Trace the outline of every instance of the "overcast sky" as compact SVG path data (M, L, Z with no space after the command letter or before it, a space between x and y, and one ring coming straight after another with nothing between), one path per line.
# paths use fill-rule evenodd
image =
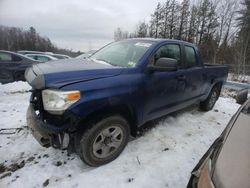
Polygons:
M121 27L123 30L134 31L138 21L149 20L151 14L154 10L157 4L158 0L80 0L0 0L0 24L3 25L20 27L27 30L30 26L34 26L40 35L49 37L58 47L86 51L90 49L96 49L112 41L114 31L117 27Z

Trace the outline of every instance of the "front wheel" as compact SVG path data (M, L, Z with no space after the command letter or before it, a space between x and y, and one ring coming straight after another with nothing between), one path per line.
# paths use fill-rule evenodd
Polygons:
M211 110L214 106L220 94L220 90L219 87L215 87L217 86L213 87L210 93L205 101L200 102L200 109L203 111L207 111Z
M91 166L99 166L110 162L118 157L128 143L130 132L129 125L125 119L118 115L110 116L99 121L89 125L90 128L83 132L80 138L80 142L77 150L80 157L85 163Z

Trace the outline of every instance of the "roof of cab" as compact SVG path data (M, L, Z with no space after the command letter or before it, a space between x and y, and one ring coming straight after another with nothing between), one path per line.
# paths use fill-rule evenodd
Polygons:
M192 46L195 46L195 44L188 42L180 40L172 39L156 38L130 38L128 39L123 39L126 40L131 40L142 41L146 41L159 43L164 42L174 42L181 43Z

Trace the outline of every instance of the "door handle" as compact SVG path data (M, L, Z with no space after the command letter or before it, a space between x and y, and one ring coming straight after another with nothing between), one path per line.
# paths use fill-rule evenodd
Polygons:
M178 75L177 78L177 80L186 80L186 76L184 75Z

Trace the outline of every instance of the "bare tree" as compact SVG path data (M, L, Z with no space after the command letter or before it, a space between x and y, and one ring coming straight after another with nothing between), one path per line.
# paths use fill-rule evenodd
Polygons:
M227 46L228 40L230 37L230 30L232 29L232 25L236 14L237 6L237 1L235 0L224 0L220 2L218 10L219 23L219 42L220 44L223 43L224 47Z
M196 35L196 34L198 30L199 25L197 23L196 18L197 20L198 10L197 8L194 4L191 9L190 17L189 21L188 32L188 39L186 39L190 42L194 42Z
M238 20L238 26L240 27L239 36L239 42L241 51L240 52L240 56L242 67L242 72L244 76L246 73L246 64L249 64L250 66L250 1L248 0L244 0L242 4L243 6L243 8L239 11L240 17L236 20Z
M169 38L171 39L175 38L175 37L177 34L177 30L176 26L178 22L178 12L179 6L177 1L176 0L172 0L171 2L170 9L171 12L169 18Z
M117 41L122 39L122 31L120 27L118 27L114 32L114 40Z
M160 36L163 38L167 38L169 35L169 18L171 11L170 7L171 3L171 0L167 0L163 5L161 8L162 20L161 19L160 30Z
M179 21L180 23L179 28L178 39L183 40L187 40L188 34L188 21L190 13L189 11L190 1L188 0L183 0L181 4L180 11L180 21Z
M158 3L156 8L154 12L151 16L150 27L149 26L150 32L149 30L150 36L151 37L153 37L158 38L159 36L160 26L162 18L163 18L161 12L162 14L161 9L162 11L161 6L161 5L162 4Z

